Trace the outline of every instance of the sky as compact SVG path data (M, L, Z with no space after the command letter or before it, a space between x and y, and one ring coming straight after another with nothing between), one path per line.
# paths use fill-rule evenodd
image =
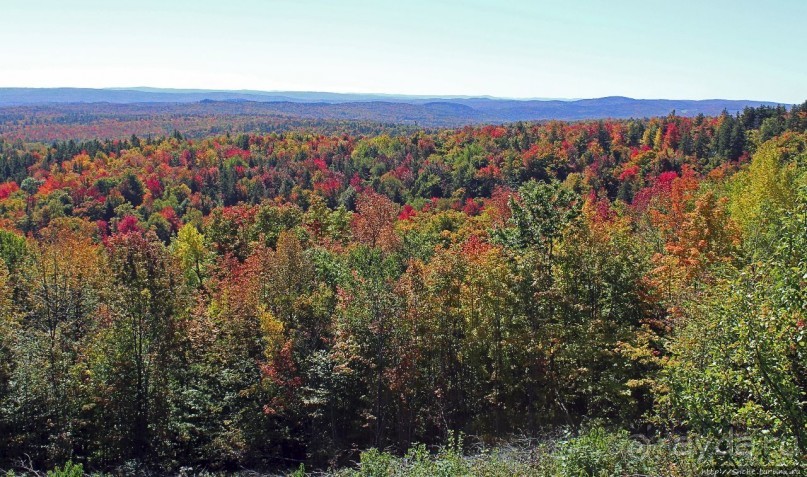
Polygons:
M617 95L641 98L766 100L797 104L807 99L807 0L396 0L136 0L0 0L0 87L119 87L142 86L174 88L280 90L433 95L486 95L514 98L587 98Z

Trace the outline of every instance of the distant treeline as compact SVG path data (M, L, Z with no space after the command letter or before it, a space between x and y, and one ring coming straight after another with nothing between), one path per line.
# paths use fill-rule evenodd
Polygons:
M363 101L305 102L288 100L246 101L153 102L117 103L95 102L15 103L7 90L0 88L0 136L38 141L103 138L120 139L133 135L158 137L168 135L176 128L192 138L228 133L245 133L256 134L313 128L328 135L342 133L368 135L400 130L411 133L422 127L460 127L466 125L497 124L521 121L570 120L588 120L602 118L636 118L662 116L677 112L678 116L693 117L700 115L718 116L724 111L731 115L756 108L775 109L784 117L786 106L754 101L706 100L700 101L676 100L639 100L621 97L615 97L570 101L530 101L476 98L367 100Z

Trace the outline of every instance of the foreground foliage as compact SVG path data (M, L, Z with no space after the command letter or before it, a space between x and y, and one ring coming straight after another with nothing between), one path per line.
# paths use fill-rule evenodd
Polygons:
M784 450L788 446L765 435L717 439L694 435L686 439L667 439L651 442L623 431L609 432L600 427L594 427L575 437L562 437L501 447L483 448L471 453L465 452L455 444L430 452L423 446L413 447L402 457L372 449L362 453L360 461L354 469L339 471L333 475L356 477L409 476L530 476L543 477L566 476L589 476L604 477L642 475L686 476L701 475L711 469L771 468L790 469L797 468L800 462L797 455Z

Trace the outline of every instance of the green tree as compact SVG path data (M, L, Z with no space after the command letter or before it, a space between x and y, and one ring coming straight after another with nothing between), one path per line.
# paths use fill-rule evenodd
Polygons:
M26 438L35 458L40 462L57 462L71 455L77 430L75 425L80 406L79 383L75 378L82 368L82 362L87 339L94 327L93 316L97 309L103 278L101 273L102 259L97 245L79 233L62 226L45 231L42 241L36 244L32 252L30 264L19 272L21 293L18 299L22 316L13 349L15 368L14 385L13 422L18 426L17 432Z
M162 243L154 236L135 231L114 236L108 243L110 277L112 284L105 297L104 324L94 345L92 372L98 406L94 420L96 424L107 423L97 429L97 450L103 462L112 463L130 459L146 464L159 462L158 457L170 457L174 440L172 433L172 391L182 384L177 381L182 374L185 339L182 332L187 319L185 281L181 275L181 268Z

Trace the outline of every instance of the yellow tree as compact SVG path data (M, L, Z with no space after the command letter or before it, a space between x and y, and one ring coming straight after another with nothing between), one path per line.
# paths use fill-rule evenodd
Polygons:
M190 285L200 289L204 289L205 270L210 259L211 254L205 245L205 237L197 229L193 224L185 224L179 231L172 245L173 251L180 261L181 265Z
M779 221L783 216L782 212L790 209L796 204L797 190L797 171L795 161L797 151L802 150L807 140L804 136L786 137L772 140L762 144L754 155L748 168L735 175L732 181L730 209L732 217L739 225L745 240L752 250L757 250L762 253L769 251L770 245L779 225Z

